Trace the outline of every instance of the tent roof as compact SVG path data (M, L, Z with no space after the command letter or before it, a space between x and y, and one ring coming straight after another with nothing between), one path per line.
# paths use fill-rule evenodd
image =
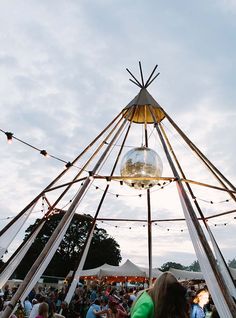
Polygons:
M125 263L120 266L116 266L110 265L106 263L99 267L94 268L81 271L81 277L105 277L103 276L112 277L148 277L149 273L149 269L144 267L140 267L131 262L128 258ZM196 272L183 270L172 268L168 270L179 280L204 280L202 272ZM163 272L156 268L152 268L152 274L154 278L159 278ZM236 280L236 268L229 268L234 280ZM71 270L67 277L72 276L73 272Z
M127 260L124 264L114 269L101 269L100 273L102 277L103 276L110 276L129 277L146 277L146 272L141 270L141 269L129 260Z
M173 268L170 268L169 271L179 280L204 280L203 274L201 272L197 272L182 270L177 269Z
M153 278L158 278L164 273L161 271L157 268L153 268L152 270L152 274ZM138 267L143 271L145 271L146 275L147 278L149 275L149 269L144 267Z
M179 280L204 280L204 278L202 272L197 272L182 270L171 268L168 270ZM229 269L234 280L236 280L236 268L229 268Z
M136 123L145 123L145 117L147 123L154 123L154 121L151 113L148 108L145 107L147 106L151 106L152 110L155 115L157 122L159 122L163 119L164 119L165 115L161 107L157 102L151 95L147 90L146 88L142 88L139 93L123 110L124 117ZM135 110L134 114L130 113L128 117L125 115L127 110L131 108L132 106Z

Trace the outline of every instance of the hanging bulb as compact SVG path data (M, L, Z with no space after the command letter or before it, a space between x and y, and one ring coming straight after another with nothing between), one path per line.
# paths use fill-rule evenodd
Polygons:
M67 169L72 166L72 163L71 162L67 162L64 167L64 169Z
M41 150L40 153L41 154L47 158L49 158L49 156L46 150Z
M89 175L89 180L92 181L94 180L93 172L92 171L88 171Z
M6 136L7 136L7 140L8 144L12 144L13 138L13 133L9 132L5 132Z

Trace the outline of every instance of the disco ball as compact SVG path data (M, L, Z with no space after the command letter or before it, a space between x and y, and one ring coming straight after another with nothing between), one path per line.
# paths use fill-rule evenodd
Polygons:
M145 147L138 147L133 149L132 149L126 153L121 162L121 167L120 172L122 177L159 177L162 175L163 165L161 160L158 154L153 150L149 148ZM138 180L124 179L124 182L128 185L137 189L147 189L153 186L158 183L158 180Z

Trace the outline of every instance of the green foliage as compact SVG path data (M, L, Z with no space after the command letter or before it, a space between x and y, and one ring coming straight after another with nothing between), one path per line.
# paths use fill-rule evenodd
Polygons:
M51 276L66 277L70 270L77 268L82 249L87 236L88 231L91 225L92 218L88 215L75 214L73 219L58 249L47 268L44 275ZM119 265L121 258L119 246L115 239L109 236L105 230L96 226L94 232L93 237L85 264L85 268L93 268L106 263L113 265ZM14 276L19 278L23 278L30 268L42 250L63 216L63 213L52 215L43 227L24 258L18 267ZM26 238L30 233L40 220L36 220L35 224L30 226L26 231Z
M201 270L200 266L198 261L194 261L190 266L188 266L187 270L196 272L200 272Z
M169 270L170 268L181 269L179 270L184 270L188 269L186 267L179 263L171 262L167 262L163 264L160 268L160 270L164 272Z
M234 257L233 259L228 261L228 266L232 268L236 268L236 260Z

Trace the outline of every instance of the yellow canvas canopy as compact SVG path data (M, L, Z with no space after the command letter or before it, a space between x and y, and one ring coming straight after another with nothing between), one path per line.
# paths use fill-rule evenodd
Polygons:
M147 90L146 88L142 88L139 93L123 110L123 114L124 118L126 118L130 121L137 123L154 123L153 117L151 111L154 113L154 115L158 122L160 122L163 118L164 120L165 115L161 107L157 102L151 95ZM134 114L126 111L133 107L135 110ZM152 108L150 112L149 108ZM145 107L148 106L150 107Z

